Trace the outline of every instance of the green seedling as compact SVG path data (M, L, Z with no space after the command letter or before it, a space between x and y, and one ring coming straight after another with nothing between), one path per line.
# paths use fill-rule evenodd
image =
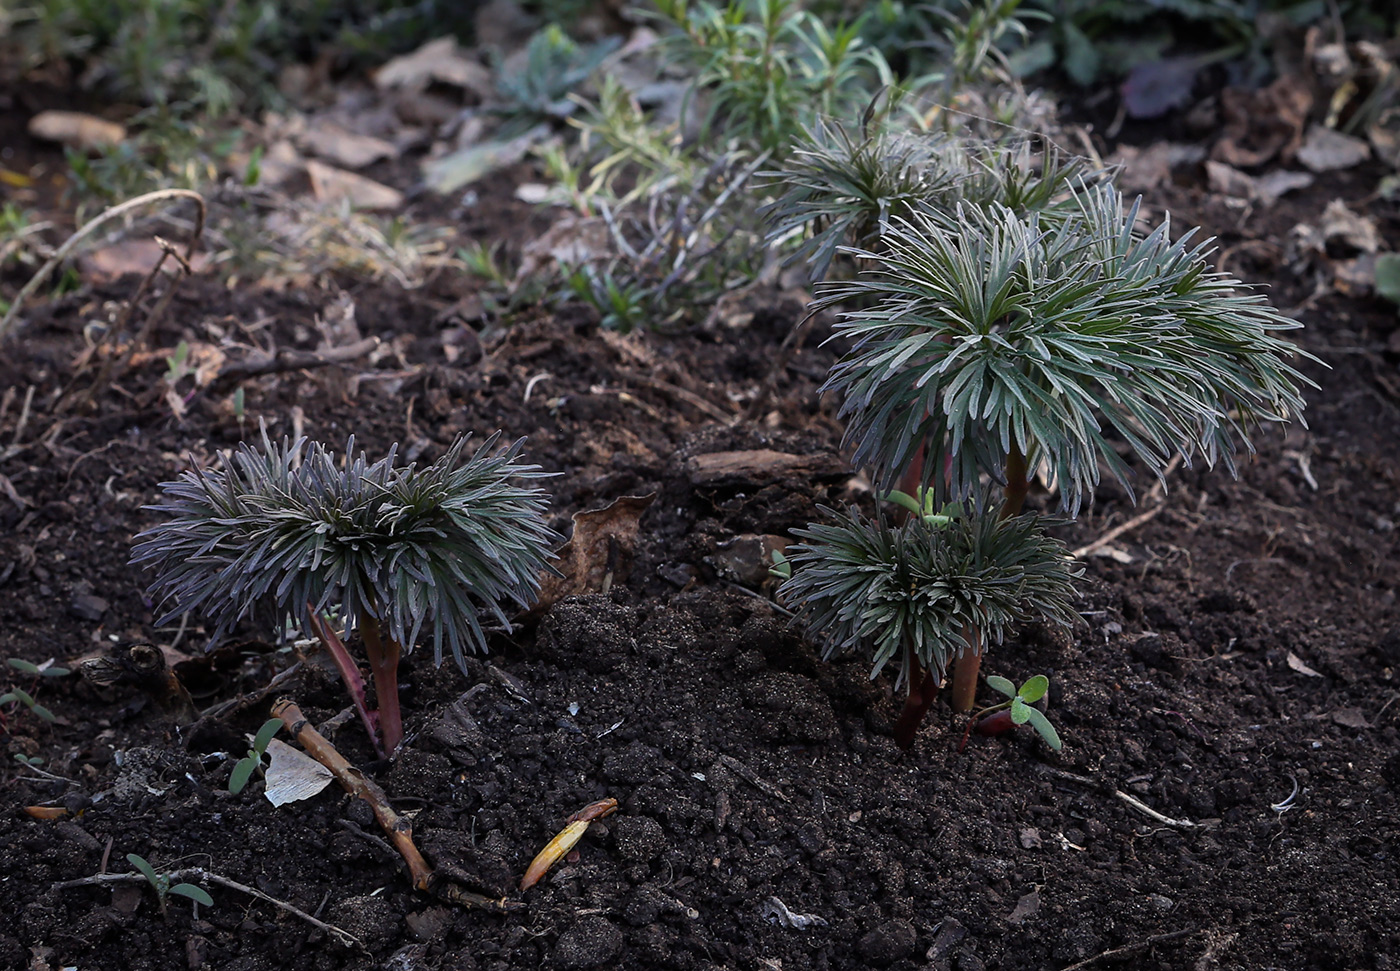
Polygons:
M170 875L159 873L142 857L131 852L125 856L129 863L143 875L156 893L161 915L167 914L167 899L169 895L183 896L205 907L213 907L214 901L206 891L193 884L181 882L172 885Z
M238 794L244 789L254 772L262 767L262 759L271 741L283 723L280 719L273 718L266 721L260 728L255 736L247 755L236 763L231 773L228 785L229 793Z
M0 731L10 731L6 709L12 712L21 706L43 721L50 723L55 722L55 715L46 707L36 702L35 695L43 679L63 677L70 673L69 669L51 664L39 665L20 658L8 658L5 663L12 669L33 679L28 691L15 685L0 696Z
M343 462L322 445L302 439L274 444L264 431L261 450L242 443L218 470L185 472L178 480L162 484L166 501L151 508L172 518L136 536L131 562L157 571L149 593L168 608L158 626L194 610L213 620L211 646L246 619L280 632L292 624L319 637L334 660L380 754L392 754L404 737L397 678L400 656L412 650L425 629L431 632L436 662L440 665L447 647L463 669L466 653L486 651L485 614L510 630L503 600L526 608L534 599L557 537L544 522L547 498L542 490L512 483L546 477L539 467L518 461L524 440L498 450L499 432L467 457L465 437L457 440L439 460L423 468L396 465L397 446L372 465L349 441ZM358 630L373 673L378 712L369 710L360 670L341 639ZM343 636L324 617L334 609L346 628Z
M1062 742L1057 732L1044 713L1032 706L1047 694L1050 679L1043 675L1032 676L1018 688L1011 681L1003 677L992 675L986 678L987 685L999 693L1006 696L1009 700L982 709L969 722L968 730L963 739L964 746L968 735L973 731L984 736L998 736L1028 722L1055 752L1062 750Z
M29 756L22 753L14 753L13 757L15 761L30 768L40 768L44 763L44 758L36 756Z

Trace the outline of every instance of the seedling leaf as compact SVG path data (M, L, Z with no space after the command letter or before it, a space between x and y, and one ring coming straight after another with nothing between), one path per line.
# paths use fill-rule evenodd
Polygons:
M1015 698L1017 693L1014 684L1009 679L995 675L989 675L986 679L988 686L994 690L1010 698Z
M260 755L265 752L271 740L283 724L280 719L273 718L266 721L258 731L253 742L253 750Z
M158 892L160 889L160 882L159 877L155 870L145 859L134 853L130 853L125 856L129 863L142 873L151 884Z
M59 677L66 676L71 673L70 669L56 666L39 669L39 674L45 677Z
M1032 704L1045 696L1049 686L1049 679L1044 675L1036 675L1027 680L1020 688L1018 693L1021 699L1028 704Z
M1026 710L1029 723L1042 737L1050 746L1054 750L1058 752L1062 749L1062 742L1057 732L1046 716L1038 710L1027 706Z
M6 661L11 667L23 673L27 674L36 675L40 673L39 667L31 662L17 658L10 658Z
M51 711L42 705L35 704L31 706L32 713L44 721L52 723L56 720Z
M12 694L27 707L33 709L35 705L34 699L29 693L22 689L18 688L13 688Z
M4 705L19 701L18 695L13 692L7 692L0 696L0 705Z
M211 896L203 889L195 885L187 883L180 883L169 888L168 893L186 897L206 907L212 907L214 902Z
M229 777L228 789L230 793L237 794L241 792L248 782L261 761L250 756L238 761Z
M1019 696L1012 700L1010 708L1010 715L1014 724L1019 725L1026 723L1030 717L1029 713L1033 710Z

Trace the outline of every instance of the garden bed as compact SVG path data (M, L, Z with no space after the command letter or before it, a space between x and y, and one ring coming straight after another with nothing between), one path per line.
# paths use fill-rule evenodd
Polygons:
M40 308L0 361L0 388L15 389L0 421L0 657L65 663L129 643L171 644L175 630L152 631L143 577L127 565L132 535L157 520L142 508L176 472L268 427L383 454L391 444L431 460L460 433L529 436L527 458L553 472L554 526L625 496L651 496L634 539L619 543L610 591L560 601L460 670L416 653L402 671L408 743L394 764L380 764L354 721L334 740L383 786L433 864L521 907L498 913L454 907L413 891L364 805L337 789L276 809L253 787L234 797L226 776L268 705L184 735L139 692L46 678L38 698L58 719L11 718L6 750L40 758L57 783L7 759L0 771L0 967L83 968L721 969L976 968L1383 968L1400 948L1400 782L1396 520L1400 520L1400 389L1394 308L1332 292L1317 298L1284 258L1288 232L1338 198L1357 205L1381 175L1361 166L1249 212L1190 184L1155 188L1144 205L1217 235L1243 279L1271 284L1270 300L1305 323L1297 342L1328 365L1309 364L1308 427L1266 430L1236 481L1221 469L1174 469L1165 494L1142 482L1138 508L1114 485L1061 538L1078 549L1145 511L1156 514L1089 554L1079 623L1069 636L1029 630L989 656L990 674L1052 677L1049 711L1066 744L1058 756L1027 731L959 746L965 723L940 701L910 752L890 739L900 699L857 658L824 663L776 608L740 537L782 535L815 519L817 505L868 500L868 487L844 467L834 403L815 392L836 353L820 323L786 367L760 419L743 415L803 306L796 294L760 291L715 329L669 336L601 332L591 310L540 310L478 341L470 285L444 274L415 290L341 277L276 291L186 280L151 341L160 350L87 409L48 410L85 344L84 325L104 303L130 300L138 277L89 286ZM373 361L247 378L240 421L224 395L196 395L177 419L160 390L179 341L217 346L228 334L313 351L323 319L349 295L360 333L384 341ZM162 918L149 891L55 884L126 867L129 852L165 871L198 866L314 914L363 941L359 952L284 910L211 884L213 909L174 900ZM256 690L293 659L276 645L237 639L206 661L194 626L170 654L202 707ZM533 209L510 198L518 172L493 178L459 237L519 245ZM620 803L537 888L515 890L526 865L571 813L604 796ZM311 659L283 687L317 723L344 707L334 671ZM34 820L22 806L68 805L65 819ZM723 475L701 456L751 451Z

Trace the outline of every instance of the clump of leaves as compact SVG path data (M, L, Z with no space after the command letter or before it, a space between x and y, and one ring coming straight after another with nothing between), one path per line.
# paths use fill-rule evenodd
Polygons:
M1139 213L1097 172L1075 178L1077 162L1058 168L1047 159L1038 173L1006 161L996 147L948 180L929 179L922 198L912 154L894 157L897 193L851 192L890 170L877 164L854 165L829 152L819 181L796 187L781 218L818 229L806 251L815 263L846 234L864 237L846 251L857 261L855 280L820 283L814 309L844 307L834 331L853 347L831 370L821 390L844 395L845 443L884 493L901 483L908 500L912 525L937 523L936 505L980 497L987 478L1005 486L1001 503L980 502L973 518L989 524L1017 521L1032 480L1039 475L1058 489L1061 508L1076 516L1106 470L1131 492L1132 469L1117 445L1122 442L1143 467L1160 478L1174 454L1234 470L1237 453L1252 450L1251 434L1259 425L1300 420L1307 379L1288 362L1299 350L1280 334L1300 326L1207 262L1211 243L1194 239L1194 230L1173 242L1166 222L1144 235L1135 229ZM1002 635L975 615L958 628L961 643L953 670L953 708L964 712L973 706L984 637ZM914 702L927 706L947 658L909 649L904 672ZM843 614L807 612L819 636ZM821 239L821 221L842 219L847 228ZM854 558L843 565L851 585L866 579Z
M555 24L550 24L532 35L525 49L523 62L514 70L500 72L496 86L504 102L497 110L514 121L505 131L512 135L539 121L566 118L576 110L578 102L569 96L600 67L604 61L620 44L620 38L612 38L590 45L581 45Z
M673 28L662 37L669 60L689 66L694 72L687 110L703 103L700 129L702 142L718 136L781 155L800 132L817 114L844 116L859 110L875 91L896 81L881 52L865 45L854 22L829 27L795 0L737 0L723 7L703 0L656 0L660 18Z
M273 738L283 723L280 718L271 718L264 722L254 737L246 756L235 763L228 782L229 793L238 794L244 789L255 771L262 767L262 759Z
M548 498L540 488L513 484L547 476L538 467L519 461L524 439L498 450L499 432L466 457L466 437L458 439L439 460L425 467L396 465L397 446L373 464L348 441L343 463L323 445L302 439L274 444L264 432L261 450L242 443L219 470L185 472L177 481L162 483L166 501L149 508L173 518L137 535L131 562L157 571L149 593L168 608L158 625L193 610L213 621L212 644L246 619L279 631L289 622L314 632L331 629L320 620L330 609L363 639L373 672L379 708L378 724L361 708L372 737L392 754L404 735L396 681L400 655L413 649L425 627L431 634L436 663L441 664L446 646L461 667L467 653L486 651L485 613L509 630L503 601L526 607L533 599L557 538L543 520ZM338 657L352 694L358 669Z
M183 896L207 907L213 907L214 901L205 890L193 884L182 882L172 884L170 875L157 872L147 860L135 853L126 854L127 861L144 876L156 893L161 915L167 912L167 899L169 895Z
M1066 626L1073 623L1074 579L1083 572L1072 565L1062 544L1047 535L1041 523L1031 515L1002 518L970 513L955 503L938 514L911 516L901 525L866 518L853 509L846 513L822 509L830 521L793 532L803 541L786 552L792 575L778 593L822 643L824 658L862 649L872 657L872 678L892 661L900 667L898 679L910 693L894 735L899 745L908 747L952 660L981 651L984 642L999 643L1011 627L1035 618Z
M993 142L945 134L912 131L891 122L892 105L870 104L857 136L838 123L822 120L805 132L779 170L763 173L783 194L764 207L772 241L797 238L802 241L788 259L808 262L813 278L824 279L837 252L847 244L867 251L882 252L881 238L894 222L911 220L920 212L942 220L962 206L983 210L1004 207L1021 216L1038 212L1041 225L1047 229L1079 214L1074 190L1106 180L1108 173L1046 145L1036 152L1034 140L1019 137Z
M1298 351L1278 333L1300 327L1205 261L1210 241L1171 240L1167 221L1144 237L1133 232L1138 205L1126 209L1114 187L1103 186L1075 194L1079 216L1045 228L1038 213L1019 215L1007 207L961 207L951 214L922 209L890 223L882 252L857 251L864 264L859 279L824 286L818 307L858 300L865 305L842 314L836 329L855 348L833 368L824 388L845 394L846 442L886 487L904 473L922 447L921 478L949 500L969 495L985 473L997 480L1021 489L1042 466L1059 485L1061 505L1074 515L1099 482L1101 463L1128 489L1133 473L1107 437L1115 432L1151 472L1160 476L1173 452L1233 468L1238 449L1252 450L1250 430L1263 422L1285 422L1301 415L1303 376L1286 361Z

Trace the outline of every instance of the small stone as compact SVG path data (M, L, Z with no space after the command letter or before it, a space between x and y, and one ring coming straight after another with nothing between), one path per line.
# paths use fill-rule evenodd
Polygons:
M1170 912L1175 906L1175 902L1170 898L1164 895L1158 894L1151 894L1147 896L1147 901L1150 907L1159 912L1164 913Z
M109 603L104 598L91 594L80 594L73 597L70 606L70 612L78 618L91 621L100 621L109 608Z
M444 907L430 907L423 911L406 915L405 922L411 935L420 942L435 942L441 939L452 924L453 913Z
M915 929L905 921L891 921L874 928L859 940L857 947L860 955L867 964L878 967L884 967L909 956L914 951L917 935Z
M1039 829L1034 827L1025 827L1020 830L1019 839L1021 846L1025 849L1035 849L1043 846L1043 840Z
M580 971L601 966L615 959L622 950L623 938L621 931L609 921L600 917L589 917L579 921L565 931L556 943L553 954L554 966L562 971Z

